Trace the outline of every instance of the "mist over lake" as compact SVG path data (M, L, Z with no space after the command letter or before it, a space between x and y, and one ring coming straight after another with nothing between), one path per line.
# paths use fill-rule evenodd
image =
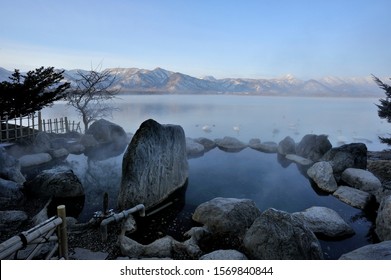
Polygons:
M228 136L233 136L244 142L248 142L252 138L260 138L262 142L267 141L273 141L278 142L286 136L290 136L297 142L306 134L327 134L333 146L344 143L361 142L366 144L369 150L382 150L388 147L378 141L378 136L385 136L388 132L387 123L380 119L377 114L377 108L378 98L322 98L300 97L274 97L223 95L120 95L114 105L119 109L113 112L111 121L120 125L128 132L134 133L144 120L151 118L163 124L177 124L183 127L187 137L205 137L213 139ZM67 116L71 120L79 120L72 108L67 107L64 103L60 102L43 111L43 118L51 118Z

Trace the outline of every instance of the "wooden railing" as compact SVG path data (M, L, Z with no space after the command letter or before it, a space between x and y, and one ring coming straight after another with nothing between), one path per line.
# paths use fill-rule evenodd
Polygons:
M20 139L33 136L42 131L49 133L65 133L73 131L81 132L80 122L71 121L66 117L46 120L42 119L41 112L36 112L26 116L10 119L6 115L6 117L0 120L0 142L11 142Z
M9 259L19 259L18 254L20 251L27 250L28 252L27 256L21 259L33 259L41 250L43 244L51 242L56 242L53 247L46 256L45 259L51 259L57 250L58 252L58 259L68 259L68 241L66 219L66 212L64 204L57 207L57 215L43 222L29 230L23 232L11 238L0 244L0 260ZM56 235L53 234L57 231Z

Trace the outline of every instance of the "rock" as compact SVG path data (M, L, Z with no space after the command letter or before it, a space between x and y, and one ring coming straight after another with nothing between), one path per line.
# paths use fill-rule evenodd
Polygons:
M194 141L204 146L204 150L205 152L209 151L213 149L218 146L214 143L216 142L207 138L202 137L194 139Z
M236 250L217 250L210 253L204 255L199 259L202 260L247 260L247 257L242 253Z
M309 159L313 161L317 161L328 151L332 148L332 146L329 140L327 135L320 135L308 134L307 136L306 134L298 144L296 148L296 154L302 157Z
M375 230L380 240L384 241L385 240L391 240L391 195L385 197L381 202L378 210L378 214L376 220L376 228Z
M226 198L217 197L198 206L195 211L192 218L195 221L205 225L211 233L232 234L239 235L244 233L252 224L256 218L260 215L260 211L256 206L254 201L248 199Z
M52 157L47 153L37 153L39 154L35 154L25 155L19 158L19 162L20 162L22 168L26 168L43 164L50 162L52 159Z
M35 137L33 144L33 153L46 153L50 151L51 149L51 140L49 136L46 132L39 132Z
M25 178L20 171L21 168L20 163L17 159L7 153L5 149L2 147L0 147L0 178L2 178L6 180L10 180L20 184L23 184L26 180Z
M186 148L187 156L190 158L195 157L199 157L203 155L205 150L204 146L201 144L196 142L192 139L190 138L186 138Z
M339 186L338 189L332 194L340 200L356 208L363 209L365 209L368 205L373 199L373 195L372 195L368 193L348 186Z
M304 221L305 225L312 231L316 234L320 234L322 236L332 237L331 238L348 236L354 234L354 230L341 218L339 214L330 208L314 206L303 211L294 213L292 215L299 218Z
M354 168L348 168L341 174L341 179L349 185L360 190L368 192L376 192L382 185L379 179L370 172L366 170Z
M48 153L52 156L53 159L62 158L66 158L69 154L68 150L64 148L59 148L61 149L52 150Z
M128 137L126 133L123 128L115 124L103 119L100 119L92 124L86 132L86 136L82 138L80 143L84 145L85 149L84 153L90 160L99 161L109 158L121 155L124 151L128 143ZM85 137L90 134L90 139Z
M122 254L131 258L172 258L173 249L174 243L179 243L172 238L173 237L168 236L158 239L151 243L146 245L143 245L125 236L121 235L119 238L120 248Z
M342 260L391 260L391 240L387 241L384 241L376 244L372 244L364 246L353 251L342 255L339 259Z
M28 220L28 215L23 211L12 210L10 211L0 211L0 229L6 229L10 227L19 227L20 225Z
M222 139L216 139L215 141L218 148L224 151L229 152L238 152L242 150L248 146L234 137L227 137L227 136Z
M104 119L100 119L91 124L85 134L91 134L100 144L109 143L116 143L120 145L123 144L127 144L127 137L126 133L122 127L118 125L108 121Z
M368 160L367 165L368 171L372 172L375 176L379 178L379 179L382 183L384 182L391 181L391 160Z
M259 145L261 144L261 140L258 138L252 138L254 139L250 139L248 146L251 148L256 149L258 146Z
M306 227L302 220L286 212L270 208L262 213L254 222L250 228L246 233L243 242L245 248L248 256L253 259L276 260L291 260L314 259L323 259L323 255L321 247L316 237L312 231Z
M290 137L288 136L283 139L283 140L279 142L278 147L278 153L282 155L292 154L296 154L296 144L294 140Z
M333 148L328 151L320 160L323 161L329 161L333 169L333 171L337 181L339 181L341 173L348 168L354 168L367 169L367 148L365 144L361 143L351 143L353 144L348 144Z
M334 178L333 171L331 164L328 162L322 161L316 163L307 170L307 173L310 178L316 183L319 188L327 192L333 192L337 190L337 184Z
M313 165L313 161L309 159L299 156L295 154L288 154L284 157L287 157L285 158L294 162L303 166L309 166Z
M252 142L251 146L250 146L251 148L261 152L268 153L277 153L278 151L278 144L274 142L268 141L267 142L259 143Z
M81 154L85 151L85 147L81 144L77 143L76 143L69 145L67 148L68 152L71 154L77 154L75 155Z
M32 219L34 225L37 225L49 219L48 208L49 205L52 201L51 197L46 204L43 207Z
M188 165L186 151L186 144L185 135L182 127L175 125L161 125L153 120L147 120L142 124L135 134L124 155L122 167L122 179L118 199L118 205L121 210L127 209L141 203L147 208L154 206L163 201L176 190L184 186L188 177Z
M12 181L6 180L0 178L0 209L5 209L9 207L16 206L20 205L24 198L24 195L22 191L22 185Z
M96 147L99 145L98 141L95 139L93 135L89 134L84 134L80 139L80 144L84 146L83 147L87 148L91 148Z
M76 197L85 195L84 189L78 177L74 174L72 170L66 170L59 168L57 169L44 170L33 179L26 184L26 190L30 193L36 196L43 197Z
M126 233L132 233L136 231L137 229L137 225L135 220L133 216L133 215L130 214L122 223L121 229L121 233L124 235Z

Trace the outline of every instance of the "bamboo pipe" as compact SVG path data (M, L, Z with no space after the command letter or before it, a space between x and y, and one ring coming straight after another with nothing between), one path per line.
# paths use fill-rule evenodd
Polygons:
M141 217L145 217L145 207L143 204L139 204L134 207L127 210L123 210L123 211L117 214L115 214L103 220L100 225L100 229L102 237L102 241L106 241L107 239L107 225L112 222L115 221L117 222L122 220L122 219L126 218L131 214L137 212L139 212Z

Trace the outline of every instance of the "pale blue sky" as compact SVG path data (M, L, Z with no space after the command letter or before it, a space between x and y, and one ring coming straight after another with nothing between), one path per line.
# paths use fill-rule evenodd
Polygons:
M218 78L231 77L266 78L279 77L289 73L299 78L305 79L326 76L367 76L372 73L378 76L391 76L391 0L331 0L323 1L253 0L192 1L104 0L63 0L0 0L0 66L9 69L31 70L42 65L68 69L82 68L89 69L101 63L103 67L134 67L152 69L159 67L196 76L212 75Z

